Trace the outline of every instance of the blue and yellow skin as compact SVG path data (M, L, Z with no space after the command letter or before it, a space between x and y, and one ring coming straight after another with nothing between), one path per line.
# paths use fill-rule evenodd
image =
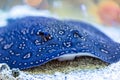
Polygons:
M9 68L14 68L25 69L41 65L47 62L60 57L61 56L67 54L71 54L86 53L86 52L90 54L95 56L103 61L110 63L112 63L117 62L120 58L120 44L116 42L115 42L103 33L90 24L79 21L63 21L51 18L41 17L27 17L23 18L14 20L9 20L9 22L7 26L3 27L0 28L0 63L6 63L11 67Z

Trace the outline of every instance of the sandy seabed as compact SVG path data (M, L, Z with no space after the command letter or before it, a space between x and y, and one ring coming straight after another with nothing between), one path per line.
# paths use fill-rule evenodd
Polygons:
M0 64L0 80L119 80L120 76L119 77L120 73L120 61L118 62L113 64L108 66L108 67L103 68L99 69L89 70L80 70L70 71L70 72L66 74L61 72L56 72L53 74L47 74L43 73L37 74L30 74L22 71L16 70L18 69L14 70L10 70L7 65L5 68L5 66L6 64ZM5 65L3 66L1 65Z

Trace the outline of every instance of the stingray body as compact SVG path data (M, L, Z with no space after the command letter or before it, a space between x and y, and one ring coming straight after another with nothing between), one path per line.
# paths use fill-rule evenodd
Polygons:
M73 54L84 53L89 53L89 55L93 55L105 62L112 63L117 62L120 58L120 44L115 42L103 33L91 25L87 23L75 21L65 21L57 20L52 18L40 17L25 17L25 18L13 20L14 21L9 21L8 25L0 28L0 63L6 63L11 67L9 68L14 68L25 69L44 64L45 63L52 60L60 57L60 56L68 54L69 55L75 53Z

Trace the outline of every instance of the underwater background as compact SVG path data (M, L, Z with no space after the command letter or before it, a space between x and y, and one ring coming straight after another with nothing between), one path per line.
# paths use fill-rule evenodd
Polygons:
M101 30L111 38L116 41L120 43L120 1L118 0L0 0L0 26L3 26L7 24L7 22L6 20L10 18L19 18L27 16L40 16L53 17L64 20L65 19L69 20L67 19L81 20L87 22L88 22L94 25L99 29ZM120 66L120 62L110 65L95 58L89 57L78 57L71 61L65 61L59 62L58 60L54 60L50 62L49 62L44 65L29 69L23 71L22 73L26 72L25 73L26 76L24 76L21 78L18 79L23 80L22 79L27 76L26 73L32 76L32 78L30 77L32 80L57 80L76 80L74 79L81 80L98 80L99 77L99 80L117 80L119 79L120 71L119 72L120 69L119 64ZM3 79L9 80L9 78L6 79L3 75ZM5 73L0 74L0 76L7 73L3 72ZM25 78L24 79L24 80L28 80ZM11 75L10 79L12 77Z

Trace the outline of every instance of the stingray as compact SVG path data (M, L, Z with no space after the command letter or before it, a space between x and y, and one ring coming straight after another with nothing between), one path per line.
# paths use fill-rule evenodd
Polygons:
M0 63L6 63L11 67L9 68L14 68L25 69L41 65L50 61L54 59L64 58L69 56L74 57L77 55L82 56L90 56L95 57L103 61L111 64L116 62L119 61L120 57L120 44L114 41L102 32L89 23L84 22L80 21L68 20L60 20L52 18L42 17L34 17L31 16L23 18L13 20L9 20L7 25L3 27L0 28Z

